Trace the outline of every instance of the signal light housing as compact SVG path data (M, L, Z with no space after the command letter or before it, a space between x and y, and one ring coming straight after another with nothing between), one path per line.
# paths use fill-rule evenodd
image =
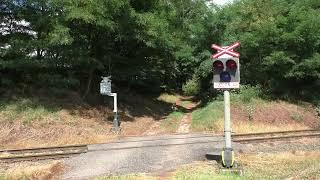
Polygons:
M240 69L239 58L237 58L229 56L230 57L226 57L215 59L214 58L213 67L214 71L213 72L213 80L214 88L219 89L235 89L240 88Z

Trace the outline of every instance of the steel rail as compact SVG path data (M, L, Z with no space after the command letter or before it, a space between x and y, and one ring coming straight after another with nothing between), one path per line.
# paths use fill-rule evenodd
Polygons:
M38 148L16 149L0 150L0 162L10 162L25 161L36 160L51 159L64 158L83 153L89 152L88 145L73 145L69 146L47 147ZM299 130L295 131L287 131L273 132L261 133L241 134L237 134L233 135L233 142L244 143L264 142L271 141L287 140L290 139L305 138L320 137L320 130ZM200 141L190 142L172 143L141 145L135 145L124 147L114 147L96 150L97 151L108 151L115 150L134 149L146 147L146 148L151 147L175 146L195 144L206 144L216 142L222 142L222 140L201 140L201 138L210 137L216 137L219 135L213 135L207 134L203 135L199 134L200 135L194 135L183 137L174 137L174 136L165 138L161 137L155 139L139 140L131 140L129 139L118 142L111 142L106 144L113 145L134 142L150 142L170 140L189 139L198 140ZM1 156L2 153L6 156Z

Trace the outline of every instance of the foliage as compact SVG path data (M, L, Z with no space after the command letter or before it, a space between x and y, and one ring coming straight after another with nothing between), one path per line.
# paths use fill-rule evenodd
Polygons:
M50 107L49 103L46 106L42 105L38 99L18 99L13 101L3 100L0 101L0 116L4 122L5 121L13 122L17 120L21 120L23 123L28 124L32 123L34 121L41 121L50 119L51 120L55 120L59 119L56 112L59 110L55 107Z
M300 98L308 99L314 93L314 89L319 88L319 78L320 26L318 19L320 13L319 9L320 1L308 0L299 1L277 0L268 1L260 0L240 0L226 7L218 13L222 20L224 20L226 26L223 37L223 43L228 43L238 40L242 44L239 50L241 53L241 75L242 83L258 84L262 85L263 89L269 90L272 94L283 97L296 96Z
M240 87L240 90L233 93L232 94L232 100L235 101L239 101L246 104L250 103L253 99L256 99L262 96L261 86L256 86L244 85Z
M185 95L192 96L197 95L200 91L200 87L199 83L197 79L190 79L192 80L188 80L182 87L182 89Z
M196 110L192 113L192 123L191 125L192 129L196 130L207 131L213 131L221 128L216 127L218 121L222 119L223 119L223 101L212 101L214 102L210 102L208 105Z
M170 132L176 132L176 130L177 130L181 120L182 119L184 114L181 112L176 112L178 111L174 112L168 115L168 117L161 123L161 127Z
M183 1L165 0L150 1L142 0L110 0L101 2L97 0L84 1L72 0L4 0L0 7L0 73L1 79L0 93L8 93L8 88L23 94L33 93L33 89L48 89L48 95L64 96L68 90L77 91L85 97L89 94L96 94L100 80L100 76L112 75L116 87L144 92L175 91L183 90L187 94L198 94L209 89L212 76L212 64L210 46L213 43L225 45L235 41L240 41L242 45L238 50L241 54L241 84L260 85L264 92L278 97L295 99L295 97L315 102L319 101L320 93L314 89L320 89L320 35L319 12L320 2L316 0L273 0L269 1L261 0L238 0L231 4L222 7L212 6L205 0L187 0Z

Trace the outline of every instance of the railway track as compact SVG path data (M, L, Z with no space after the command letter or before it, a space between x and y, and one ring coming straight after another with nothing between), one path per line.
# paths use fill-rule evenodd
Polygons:
M72 146L48 147L40 148L21 149L1 150L0 151L0 162L11 162L28 161L32 161L50 159L59 159L64 158L83 153L85 153L89 150L87 145L74 145Z
M33 161L51 159L56 159L67 158L76 155L89 152L88 145L75 145L73 146L68 146L52 147L40 148L20 149L4 150L0 150L0 163L16 162L21 161ZM191 144L204 144L217 142L221 142L221 140L208 140L208 138L213 137L219 137L219 135L205 134L200 134L196 135L177 136L161 137L152 137L136 139L134 138L124 139L117 142L112 142L107 144L111 148L101 149L105 151L114 150L118 150L149 147L166 146L173 146ZM232 135L233 142L244 143L256 143L274 141L286 141L294 139L305 138L320 137L320 130L301 130L297 131L290 131L274 132L262 133L240 134L236 134ZM162 143L170 140L175 143ZM184 142L186 139L191 141L187 142ZM145 145L141 145L142 142Z
M275 141L292 140L294 139L305 138L320 137L320 130L298 130L294 131L289 131L273 132L261 133L241 134L236 134L232 136L233 138L233 142L246 143L253 143L258 142L256 143L262 142Z

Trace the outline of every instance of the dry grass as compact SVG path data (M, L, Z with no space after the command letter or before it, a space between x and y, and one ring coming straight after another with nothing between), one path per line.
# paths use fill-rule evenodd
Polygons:
M262 132L299 130L304 129L311 129L320 127L320 120L312 108L301 107L301 106L281 101L275 101L269 102L261 100L252 100L250 103L244 104L237 102L231 105L231 111L232 131L236 133L251 133ZM223 132L224 125L223 112L223 101L214 101L192 113L192 128L196 131L202 131Z
M180 168L171 174L167 179L178 180L183 180L192 179L196 180L217 179L320 179L320 152L297 152L293 153L283 152L284 153L272 154L251 154L253 155L243 154L236 158L240 163L244 169L244 176L240 176L229 174L219 174L219 170L217 165L210 165L206 163L197 163L190 165L184 166Z
M245 176L251 179L257 179L255 178L264 179L320 179L320 152L297 152L293 153L283 152L284 153L270 154L264 154L266 153L255 155L242 155L238 158L240 162L243 166L245 170L246 174Z
M179 125L184 115L182 112L174 112L170 114L166 119L162 121L160 126L165 132L174 133L176 132L179 127Z
M59 174L60 176L64 169L64 165L60 162L52 162L54 163L44 165L30 166L20 166L7 170L7 171L4 177L9 180L18 180L25 179L40 180L59 179Z
M277 123L271 124L262 122L242 121L232 120L232 132L237 133L251 133L268 132L287 131L311 129L309 127L302 124L296 123L286 124L288 125L282 124L275 124ZM212 123L215 128L214 132L217 132L222 133L224 128L224 120L221 118Z
M181 96L173 94L164 93L160 95L157 99L157 100L169 103L174 104L181 99Z
M173 172L169 172L163 175L165 176L153 177L143 174L139 175L113 176L101 177L97 179L125 180L128 179L132 180L153 179L185 180L204 180L219 179L224 180L237 179L241 179L245 180L250 179L254 180L257 179L291 179L320 179L320 152L297 152L293 153L283 152L284 153L270 154L242 154L236 158L236 161L240 163L244 170L244 175L240 176L232 174L222 174L220 173L218 164L210 164L206 162L199 162L182 166Z
M142 174L136 174L138 175L133 175L117 176L105 176L96 178L95 180L157 180L158 178L150 176L149 176Z
M27 112L23 110L21 111L12 111L5 109L0 111L0 120L2 124L0 128L0 148L23 148L34 147L51 146L71 144L87 144L107 142L113 139L114 137L110 132L111 124L105 121L105 116L108 116L108 111L103 111L93 108L89 110L80 108L76 111L66 110L60 110L49 114L43 113L40 118L33 119L31 123L26 124L23 118L24 114L32 112L31 107ZM4 116L9 112L15 114L16 118L8 122Z

